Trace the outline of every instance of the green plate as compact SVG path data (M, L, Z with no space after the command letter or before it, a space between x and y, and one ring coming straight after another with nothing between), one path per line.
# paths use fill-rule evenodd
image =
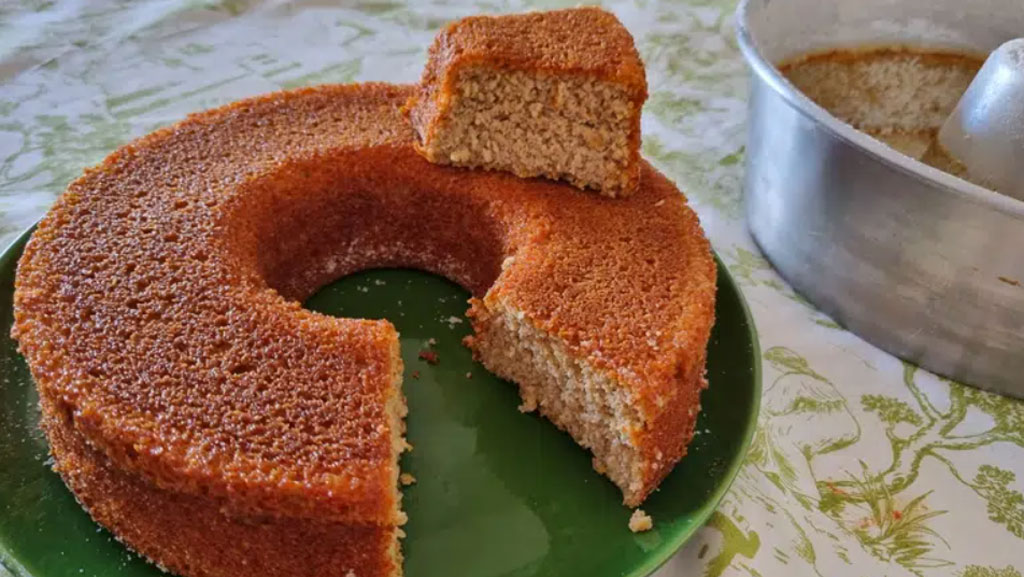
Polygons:
M375 270L349 276L321 290L306 306L328 314L390 319L400 331L409 406L408 437L415 448L401 463L419 482L405 489L405 506L410 518L404 543L406 576L487 577L545 575L640 576L649 574L670 557L709 517L738 471L754 430L760 396L759 348L753 323L737 287L719 262L717 321L709 344L708 369L710 388L703 394L698 433L687 456L642 507L655 519L655 529L635 535L626 528L631 511L621 505L621 492L591 468L589 454L542 418L515 410L519 403L516 387L489 374L459 342L471 330L464 320L468 292L437 276L410 270ZM86 515L49 465L46 440L38 429L37 397L27 367L10 336L14 269L27 238L27 232L0 256L0 571L19 577L92 577L155 576L163 573L123 547ZM417 357L433 338L439 363L431 366Z

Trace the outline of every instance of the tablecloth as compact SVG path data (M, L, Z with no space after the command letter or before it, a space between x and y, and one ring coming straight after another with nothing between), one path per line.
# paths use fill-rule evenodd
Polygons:
M651 93L643 118L644 154L683 189L699 214L710 238L750 303L760 334L765 372L762 411L753 445L737 481L709 523L657 575L678 576L760 575L1021 577L1024 563L1024 404L955 384L904 363L848 333L800 297L776 275L749 238L743 221L741 179L743 168L747 73L734 40L734 0L635 1L606 3L632 31L647 67ZM144 3L119 0L57 2L31 0L0 3L0 241L7 242L38 218L77 174L123 143L195 111L259 93L310 84L373 80L412 82L419 77L428 44L442 23L465 15L575 5L578 1L498 3L486 0L436 0L408 5L388 0L160 0Z

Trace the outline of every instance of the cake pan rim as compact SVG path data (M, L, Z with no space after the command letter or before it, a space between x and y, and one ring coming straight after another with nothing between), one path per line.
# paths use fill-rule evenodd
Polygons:
M930 186L938 192L949 192L969 202L988 207L1024 221L1024 202L954 176L901 153L869 135L860 131L836 117L813 101L782 75L778 67L764 56L748 24L748 16L751 4L757 0L741 0L735 12L736 36L741 53L753 72L800 114L810 119L836 137L892 169L898 170Z

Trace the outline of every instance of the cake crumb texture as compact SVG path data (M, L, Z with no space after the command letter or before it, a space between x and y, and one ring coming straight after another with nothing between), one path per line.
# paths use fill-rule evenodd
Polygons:
M640 116L647 89L643 66L630 35L613 14L593 7L539 13L471 17L451 24L440 33L431 47L421 86L405 107L418 137L417 149L431 162L506 171L521 177L542 177L565 180L581 188L592 188L607 196L627 196L635 190L639 176Z
M653 529L653 519L641 509L636 509L633 512L629 520L628 525L631 532L636 533L643 532Z

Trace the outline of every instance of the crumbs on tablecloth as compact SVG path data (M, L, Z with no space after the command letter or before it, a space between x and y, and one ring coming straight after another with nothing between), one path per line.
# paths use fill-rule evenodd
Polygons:
M399 477L400 484L404 486L408 486L416 483L416 478L412 474L408 473L402 473Z
M426 361L429 365L437 365L439 362L439 358L436 352L428 350L426 351L420 351L418 355L419 359Z

